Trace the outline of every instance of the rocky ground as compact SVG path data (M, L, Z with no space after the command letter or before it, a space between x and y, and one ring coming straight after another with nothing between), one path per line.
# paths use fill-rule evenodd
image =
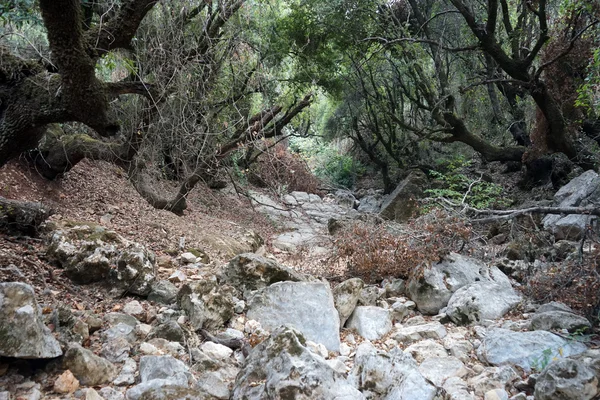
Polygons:
M279 199L268 193L200 190L190 202L192 210L183 218L148 208L116 171L103 164L83 164L59 184L39 181L35 174L12 165L1 170L5 196L33 200L43 199L58 210L40 238L2 237L0 251L0 399L417 399L592 399L600 397L600 349L590 322L562 303L535 304L521 291L522 272L545 267L538 262L478 259L454 253L412 280L388 279L373 286L355 278L332 282L323 277L344 275L343 265L335 272L326 261L332 252L331 219L369 218L382 207L396 207L375 191L360 193L360 201L347 192L324 198L296 191ZM589 185L600 187L600 178L588 174L557 194L556 203L585 204L595 192ZM549 233L564 241L575 240L582 220L549 218L544 224Z

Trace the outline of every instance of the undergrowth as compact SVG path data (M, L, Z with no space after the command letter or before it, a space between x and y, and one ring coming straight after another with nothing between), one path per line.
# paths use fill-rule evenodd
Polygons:
M421 275L424 268L438 261L451 252L460 251L470 239L471 233L471 227L462 219L450 216L438 210L412 221L399 232L394 232L382 223L375 224L359 221L344 229L335 240L337 250L336 261L346 262L349 276L362 278L365 282L374 283L390 277L406 279Z

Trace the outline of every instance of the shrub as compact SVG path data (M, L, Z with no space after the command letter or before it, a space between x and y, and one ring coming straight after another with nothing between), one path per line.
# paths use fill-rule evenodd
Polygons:
M364 281L372 283L390 277L406 279L420 275L425 267L440 260L451 251L460 251L469 240L471 233L471 228L462 220L456 217L451 217L440 211L436 211L412 221L400 232L393 232L382 223L376 225L363 222L357 222L341 233L335 242L338 251L336 261L346 261L349 275L362 278Z

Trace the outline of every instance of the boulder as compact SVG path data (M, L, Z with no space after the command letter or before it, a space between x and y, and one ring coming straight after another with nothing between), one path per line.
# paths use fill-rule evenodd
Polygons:
M148 339L158 338L162 338L171 342L177 342L183 344L185 343L185 334L182 328L176 321L170 320L156 326L152 328L147 338Z
M195 391L188 390L190 382L193 378L187 366L182 362L170 356L144 356L140 357L139 370L140 383L127 391L127 400L147 399L151 398L169 400L202 398L200 397L187 397L195 394L200 395ZM164 393L169 392L169 397Z
M537 379L534 395L535 400L569 400L573 399L584 400L589 400L594 398L599 393L599 385L598 376L593 369L579 361L568 359L562 359L553 362L544 369Z
M367 195L361 198L357 210L363 213L371 213L375 214L380 212L383 201L383 197L379 194L375 194L373 195Z
M233 298L233 288L226 285L219 285L213 281L200 281L183 285L177 296L179 305L189 318L189 322L195 330L205 329L210 330L214 330L222 327L234 314L233 310L235 305Z
M63 354L58 342L43 322L41 311L36 301L33 288L27 284L15 282L0 283L0 356L31 359L43 359L54 358Z
M112 382L117 375L117 371L114 365L107 360L78 345L72 345L64 355L63 362L65 369L69 369L82 385L91 386L95 386Z
M306 341L303 335L293 327L283 326L275 329L269 337L251 351L236 379L231 397L233 399L260 400L269 398L302 400L323 399L364 399L363 395L346 381L343 375L335 371L319 356L314 354L305 346Z
M338 312L340 321L340 326L343 327L355 308L359 299L361 292L364 286L364 282L359 278L352 278L338 284L333 290L334 301L335 307Z
M168 305L172 304L176 301L178 289L175 285L167 280L160 280L152 284L150 292L148 295L147 300Z
M257 292L250 300L246 318L258 321L264 329L271 330L275 329L282 325L290 325L302 333L307 339L324 345L328 350L338 352L340 344L339 327L339 317L334 305L333 296L328 283L316 282L278 282Z
M431 323L402 327L395 329L391 335L393 339L400 343L410 343L425 339L441 339L446 336L447 332L443 325L438 322L431 322Z
M346 324L349 329L354 329L364 338L370 340L378 340L388 333L392 328L392 320L390 311L387 310L380 307L370 306L357 306Z
M396 188L385 200L381 206L380 216L384 218L400 222L405 222L414 215L418 206L417 200L421 197L428 183L428 178L421 170L413 170Z
M458 359L454 357L445 356L443 357L434 357L426 359L420 364L419 369L420 373L429 381L438 387L442 387L446 380L452 377L462 377L467 375L468 371L463 363Z
M440 262L433 265L424 271L423 276L413 278L408 282L407 291L411 299L417 304L417 308L424 314L435 315L439 310L447 305L453 293L462 287L474 282L493 282L505 286L510 286L509 278L495 266L489 266L482 262L469 257L451 253Z
M458 325L463 325L476 322L480 322L484 320L493 320L501 318L508 311L520 303L521 297L510 285L503 285L491 282L474 282L457 290L450 299L446 310L446 314L452 321Z
M585 318L570 312L554 310L542 312L536 312L531 319L531 330L560 330L565 329L570 332L574 332L580 330L587 330L591 328L590 322Z
M503 329L492 329L484 338L481 345L478 349L478 357L492 365L516 365L527 371L534 369L540 370L553 359L558 359L585 352L587 348L584 344L566 340L559 336L546 331L516 332Z
M413 358L409 355L402 352L398 347L388 353L378 350L370 342L365 342L357 348L356 353L354 367L350 373L349 380L365 394L367 398L396 399L408 399L431 400L435 397L437 390L421 375Z
M555 194L554 199L555 204L559 207L574 207L597 206L600 204L600 176L592 170L588 170L572 180L564 186ZM548 215L542 220L545 229L554 234L557 239L575 240L579 240L586 228L596 217L592 217L588 215L576 215L572 214L567 216L555 215Z
M468 380L468 385L473 388L475 395L479 398L483 397L488 391L495 389L505 389L513 386L511 383L520 377L512 367L506 365L501 367L489 367L484 369L480 374L473 377Z
M296 282L306 280L304 276L290 268L279 264L277 261L251 253L241 254L232 259L224 269L221 276L221 280L237 289L242 294L251 291L261 289L275 283L283 281L291 281Z
M448 357L448 353L446 349L442 345L435 341L430 339L426 339L415 343L409 346L405 349L405 353L411 354L413 357L419 364L425 360L425 359L434 358Z
M150 291L150 287L154 280L154 254L140 244L126 240L115 232L93 223L69 225L53 232L48 250L49 257L57 261L64 269L67 276L78 283L89 283L101 281L107 281L112 288L112 294L121 295L127 292L135 295L146 296Z

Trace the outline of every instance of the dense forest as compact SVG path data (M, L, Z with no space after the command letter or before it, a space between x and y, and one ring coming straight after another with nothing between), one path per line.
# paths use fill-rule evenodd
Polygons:
M289 160L276 159L292 170L303 159L331 183L349 187L365 168L377 173L386 193L391 192L410 167L436 171L442 163L475 157L486 162L501 161L512 171L523 171L523 181L529 186L552 182L558 187L574 167L598 168L600 56L598 45L599 5L593 1L409 1L382 2L369 0L256 2L234 1L40 1L3 1L0 7L2 21L1 106L1 164L24 155L48 180L61 176L84 158L106 160L123 168L140 194L157 208L183 213L186 196L201 179L217 187L228 172L259 181L270 180L249 172L260 159L283 157L276 150L294 152ZM180 182L179 190L167 196L153 189L153 182L164 179Z
M280 399L519 400L600 400L600 1L587 0L0 0L0 400L80 399L91 400L247 400Z

